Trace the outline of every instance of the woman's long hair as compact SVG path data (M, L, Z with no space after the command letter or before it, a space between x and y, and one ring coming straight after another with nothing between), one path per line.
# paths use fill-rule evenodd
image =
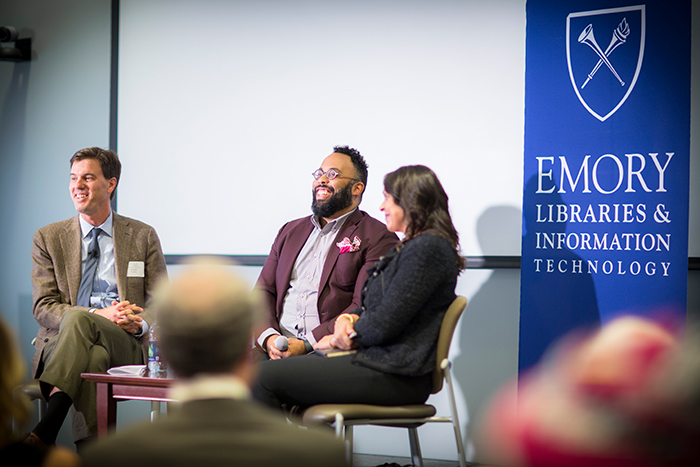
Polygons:
M13 389L21 382L24 375L24 365L22 360L13 335L10 329L2 319L0 319L0 360L0 449L10 443L11 439L11 420L25 421L28 414L28 408L24 403L13 400Z
M403 242L407 242L419 235L429 232L447 240L453 248L455 254L458 267L464 270L465 262L460 253L458 234L452 222L448 207L448 197L435 173L426 166L418 165L404 166L386 175L384 179L384 188L386 193L392 195L394 202L403 209L407 226Z

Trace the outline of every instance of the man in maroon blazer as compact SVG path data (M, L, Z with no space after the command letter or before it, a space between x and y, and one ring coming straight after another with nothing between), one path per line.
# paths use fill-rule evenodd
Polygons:
M288 222L279 231L257 282L257 288L263 293L265 304L265 321L256 338L256 343L273 360L307 353L324 336L333 332L335 317L359 307L362 288L367 276L367 269L396 244L398 239L394 233L389 232L384 224L358 209L367 181L367 164L359 151L345 146L336 146L333 153L324 160L320 168L313 173L312 206L313 215ZM288 337L288 349L279 350L274 343L280 334Z

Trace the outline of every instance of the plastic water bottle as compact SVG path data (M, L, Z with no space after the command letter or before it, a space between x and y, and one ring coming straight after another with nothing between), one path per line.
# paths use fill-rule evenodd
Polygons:
M156 321L154 321L151 326L149 332L148 359L148 376L154 378L163 378L167 377L167 366L160 353L158 342L159 327Z

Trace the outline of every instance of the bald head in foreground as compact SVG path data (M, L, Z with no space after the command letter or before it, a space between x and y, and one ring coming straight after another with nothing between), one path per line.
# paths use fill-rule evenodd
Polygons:
M181 466L204 465L211 467L237 465L268 467L277 463L287 466L345 466L343 444L328 431L306 430L289 423L277 412L271 412L249 400L249 385L254 375L249 356L253 325L260 312L260 302L248 285L223 265L199 264L190 267L169 283L162 283L156 293L153 306L159 326L161 351L179 381L171 390L170 396L182 403L170 407L167 418L122 430L99 441L84 452L85 466Z

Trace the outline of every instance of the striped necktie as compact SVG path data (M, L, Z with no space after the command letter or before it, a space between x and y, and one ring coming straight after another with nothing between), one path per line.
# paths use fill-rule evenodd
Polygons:
M88 248L87 260L84 271L82 275L78 293L77 305L80 306L90 307L90 298L92 294L93 286L99 262L100 253L98 241L99 235L102 231L101 229L94 227L89 234L92 236L90 244Z

